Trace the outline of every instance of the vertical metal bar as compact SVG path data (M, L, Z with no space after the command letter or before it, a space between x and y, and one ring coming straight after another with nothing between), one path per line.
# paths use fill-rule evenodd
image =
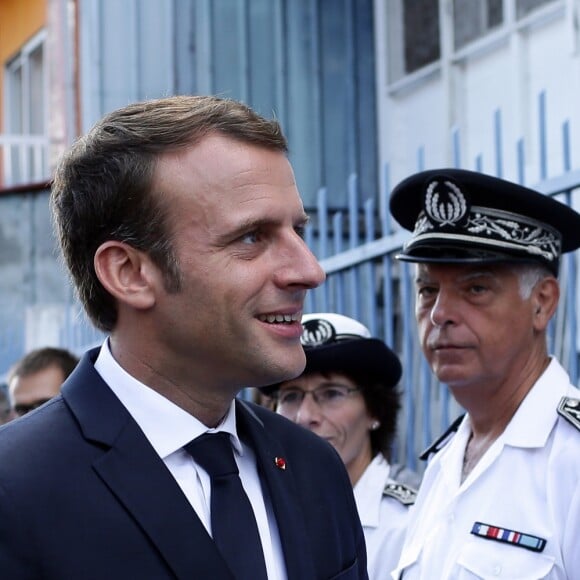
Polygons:
M451 423L451 419L449 415L450 392L448 387L444 384L440 383L439 386L440 390L441 410L441 419L440 430L443 431L447 429Z
M502 137L502 123L501 112L499 109L494 112L494 136L495 154L496 172L496 176L501 178L503 175L503 160Z
M319 232L319 250L318 255L321 260L328 256L328 246L330 234L328 224L328 213L327 190L324 186L318 190L317 199L317 205ZM321 308L324 312L328 310L329 294L329 284L327 280L317 291L321 299Z
M568 367L571 382L578 385L578 355L577 332L577 309L576 298L577 294L576 290L577 286L577 267L576 252L571 252L566 258L566 264L568 271L566 290L566 303L568 315L567 317L570 352ZM570 127L567 119L562 126L563 154L563 168L564 172L570 172L571 166ZM565 201L570 207L572 204L572 193L569 189L565 194Z
M525 184L525 157L524 142L521 137L517 142L517 149L516 153L517 157L517 164L518 184Z
M393 306L394 300L393 285L393 268L391 255L387 254L382 259L383 308L383 317L384 339L387 345L395 350L396 347L394 337L394 310ZM390 172L389 165L385 164L383 172L383 184L380 207L381 213L381 236L389 236L391 232L391 223L390 214L388 210L388 194L390 190Z
M423 171L425 167L425 154L424 147L420 146L417 151L417 167L418 171Z
M412 333L407 331L414 322L414 318L412 314L412 307L410 299L412 295L411 291L409 267L407 263L401 262L401 297L403 328L404 329L403 336L402 353L403 373L402 381L403 391L403 404L404 418L407 429L405 449L406 459L405 463L411 469L415 469L416 463L415 436L415 405L413 387L413 350L414 352L413 344Z
M308 290L306 299L305 303L307 312L311 313L316 311L316 303L315 290ZM306 225L305 232L305 241L308 247L314 252L314 226L310 223Z
M571 169L571 153L570 130L570 125L567 119L562 126L563 152L563 169L567 174Z
M421 397L421 407L423 420L422 425L422 447L425 448L430 445L433 435L432 430L432 407L431 403L432 399L431 394L431 369L428 364L426 359L422 356L421 361L421 377L420 384L422 396Z
M460 135L459 128L453 127L451 131L452 141L452 149L453 165L456 169L461 167Z
M381 235L385 236L391 233L391 219L388 204L390 189L390 168L388 163L385 162L382 174L383 186L380 191L379 206Z
M345 314L345 302L344 273L340 271L334 274L335 289L336 311L341 314ZM333 217L334 239L334 253L337 254L343 251L343 212L336 212Z
M542 91L539 96L539 128L540 166L540 180L545 180L548 174L547 167L547 149L546 106L546 98L545 91Z
M329 242L328 219L327 190L325 187L321 187L317 193L317 208L319 232L319 240L318 259L325 259L328 255L328 240Z
M357 185L356 175L352 174L349 177L348 190L349 226L349 236L350 248L356 248L359 244L358 206ZM360 284L358 266L353 266L349 272L351 284L351 307L352 317L358 320L360 319Z
M368 305L368 325L370 333L374 337L378 337L377 302L377 292L374 271L375 273L375 265L373 260L367 260L365 265L366 283L366 294L367 298L364 302ZM365 241L367 244L375 240L375 230L374 221L375 217L374 212L375 205L373 199L369 199L364 203L365 223Z

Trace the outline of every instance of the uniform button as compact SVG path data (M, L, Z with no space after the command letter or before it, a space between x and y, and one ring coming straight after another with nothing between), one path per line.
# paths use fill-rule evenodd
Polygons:
M493 575L498 576L500 576L502 571L502 569L501 565L496 565L493 569Z

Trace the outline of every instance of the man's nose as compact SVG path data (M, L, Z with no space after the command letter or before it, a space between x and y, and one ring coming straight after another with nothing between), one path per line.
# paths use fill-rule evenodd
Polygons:
M456 317L456 301L447 293L440 290L432 307L430 313L430 321L435 326L441 327L449 324L455 321Z
M308 426L319 422L322 414L320 406L316 400L314 393L310 391L306 391L298 409L296 417L296 422L301 425L308 428Z
M298 234L294 233L286 248L284 253L285 261L278 271L278 283L283 286L295 286L307 289L312 289L318 287L325 281L326 275L317 259L304 241Z

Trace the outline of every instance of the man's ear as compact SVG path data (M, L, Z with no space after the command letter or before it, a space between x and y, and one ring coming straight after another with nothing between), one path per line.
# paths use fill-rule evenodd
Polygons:
M560 294L559 283L553 276L547 276L539 281L534 288L531 298L534 310L533 314L534 320L534 328L539 331L545 330L550 320L555 313L558 303Z
M118 301L136 309L147 309L153 306L155 302L155 294L156 282L159 277L159 273L147 255L141 251L134 248L125 243L111 240L100 245L95 254L94 265L97 276L104 287Z

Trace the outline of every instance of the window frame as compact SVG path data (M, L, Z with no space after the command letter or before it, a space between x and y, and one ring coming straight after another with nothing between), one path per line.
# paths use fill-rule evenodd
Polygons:
M439 59L419 69L409 73L404 73L404 53L400 38L393 38L392 30L401 29L401 20L393 22L393 18L401 18L403 0L388 1L385 11L387 36L385 48L388 52L386 59L388 69L386 77L388 93L392 95L410 89L419 84L423 84L435 76L439 75L444 68L483 54L507 43L512 35L549 22L566 14L567 0L545 0L545 5L533 9L518 20L516 16L516 0L503 0L503 23L491 29L459 48L455 50L454 28L452 0L439 0L439 24L441 55Z

